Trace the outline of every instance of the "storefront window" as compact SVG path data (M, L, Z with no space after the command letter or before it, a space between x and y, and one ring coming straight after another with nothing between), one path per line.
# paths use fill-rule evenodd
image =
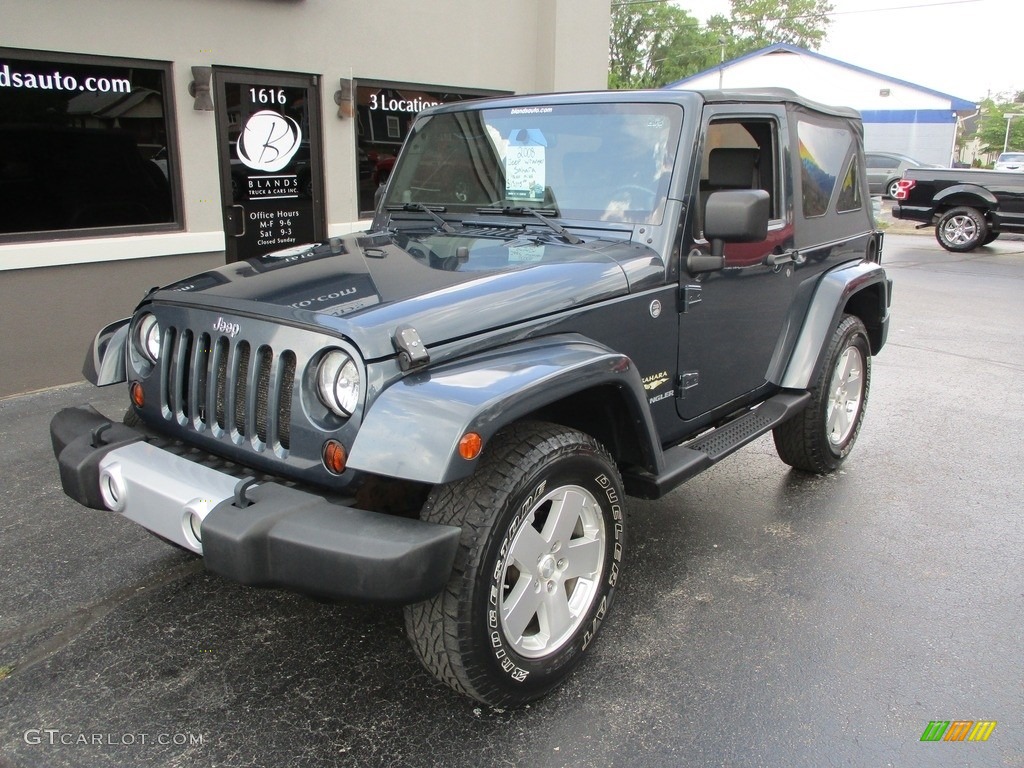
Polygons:
M389 178L396 156L418 113L424 108L445 103L502 94L496 91L439 89L435 87L396 83L370 82L363 81L356 87L357 145L359 184L359 208L362 215L370 214L375 207L375 196L378 190Z
M176 155L172 141L170 100L166 92L170 77L169 64L0 49L0 240L9 241L42 237L111 234L110 230L150 231L181 228L174 189L177 185Z

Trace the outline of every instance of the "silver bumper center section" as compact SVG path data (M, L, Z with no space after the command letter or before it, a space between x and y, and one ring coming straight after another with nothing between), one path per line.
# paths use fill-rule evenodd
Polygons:
M203 554L201 539L201 523L218 504L232 500L237 478L185 459L144 442L136 442L110 451L99 462L99 481L101 497L108 508L121 514L160 536L198 554Z

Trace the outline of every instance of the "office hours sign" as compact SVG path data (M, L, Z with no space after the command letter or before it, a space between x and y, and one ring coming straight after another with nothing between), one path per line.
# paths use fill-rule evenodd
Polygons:
M246 259L265 253L321 240L324 230L319 139L319 110L312 107L317 93L308 78L260 73L248 77L243 73L219 72L217 78L222 187L226 202L224 218L228 261Z

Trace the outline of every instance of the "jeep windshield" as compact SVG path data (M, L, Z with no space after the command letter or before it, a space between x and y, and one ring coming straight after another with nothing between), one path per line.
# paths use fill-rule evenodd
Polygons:
M538 208L543 215L573 220L659 225L664 213L682 115L680 107L666 104L602 103L597 104L526 106L446 112L420 116L400 157L381 207L411 211L423 206L458 219L506 210L523 215L523 208Z

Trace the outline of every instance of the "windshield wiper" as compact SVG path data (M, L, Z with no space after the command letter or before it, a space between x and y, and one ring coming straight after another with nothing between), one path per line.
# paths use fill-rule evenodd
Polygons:
M385 210L392 211L413 211L426 213L437 223L442 230L448 233L453 233L457 231L443 218L435 211L446 212L446 207L442 206L429 207L421 203L406 203L399 205L387 205Z
M532 215L572 245L578 244L582 241L562 226L546 217L555 216L559 213L554 209L541 209L524 206L513 207L508 206L503 208L493 207L478 208L477 212L483 214L514 215Z

